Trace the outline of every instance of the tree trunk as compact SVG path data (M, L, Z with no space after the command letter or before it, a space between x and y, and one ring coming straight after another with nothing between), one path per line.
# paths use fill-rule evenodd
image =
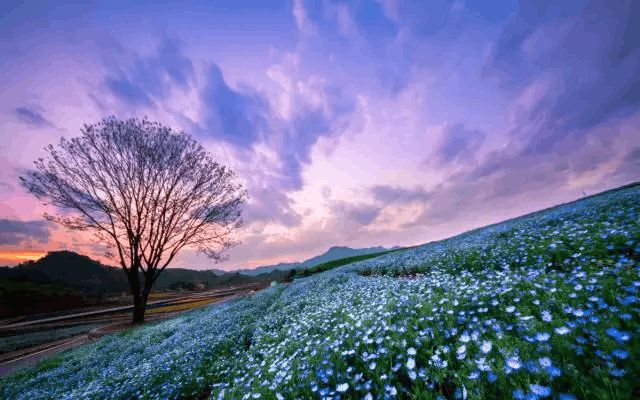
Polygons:
M144 285L141 291L140 286L139 278L137 283L138 293L136 296L134 293L134 306L133 323L138 324L143 323L149 294L153 285L153 280L150 276L145 276Z
M133 320L133 324L140 324L144 322L144 318L146 309L146 301L143 301L142 296L140 295L138 296L134 296L134 305Z
M130 285L134 305L133 320L132 319L133 324L139 324L144 322L144 316L146 308L146 298L142 289L141 291L141 285L139 271L139 266L134 264L128 272L128 278Z

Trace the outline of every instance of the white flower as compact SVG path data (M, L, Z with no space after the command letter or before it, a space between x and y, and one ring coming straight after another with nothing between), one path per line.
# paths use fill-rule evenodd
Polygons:
M349 384L347 383L341 383L336 386L336 391L342 393L346 392L348 390L349 386Z
M492 342L490 341L483 341L483 342L480 348L482 352L482 353L486 354L490 352L492 348Z
M541 366L546 368L552 365L552 362L550 358L546 357L541 357L543 358L539 358L539 360L538 360Z
M548 341L551 335L549 333L545 332L537 332L535 336L537 341L541 342L545 342Z
M507 364L511 369L516 370L521 368L522 366L522 364L518 356L516 354L508 359L507 360Z
M410 370L414 369L415 367L415 359L413 358L408 358L407 362L406 363L406 367Z
M416 355L416 353L417 353L415 348L413 347L411 347L407 349L407 353L410 355Z

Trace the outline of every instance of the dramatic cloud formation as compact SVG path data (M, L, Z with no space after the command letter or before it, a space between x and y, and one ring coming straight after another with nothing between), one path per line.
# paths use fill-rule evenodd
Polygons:
M49 238L50 234L49 235L48 223L45 221L24 221L4 219L0 219L0 246L7 245L24 245L32 241L41 243L45 243Z
M75 136L83 122L94 122L107 115L148 117L192 133L218 158L231 165L248 189L250 199L244 213L243 244L233 249L225 269L304 259L334 245L367 246L423 243L640 179L640 24L640 7L636 1L530 1L516 2L368 0L353 2L295 0L266 4L259 2L130 5L124 1L102 6L34 7L27 4L0 6L0 88L4 95L0 100L0 183L1 251L17 251L31 240L42 244L42 250L68 247L100 256L99 248L81 235L50 230L37 219L46 209L17 186L17 175L41 154L39 149L63 136ZM176 265L205 269L213 265L193 251L186 251Z

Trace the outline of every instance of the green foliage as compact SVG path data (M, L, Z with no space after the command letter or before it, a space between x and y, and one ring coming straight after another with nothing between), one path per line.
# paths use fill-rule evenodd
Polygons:
M401 249L397 249L361 255L353 256L327 262L316 266L311 268L305 269L301 272L304 277L331 270L335 268L365 260L382 256L388 254L404 250L407 248L403 248Z

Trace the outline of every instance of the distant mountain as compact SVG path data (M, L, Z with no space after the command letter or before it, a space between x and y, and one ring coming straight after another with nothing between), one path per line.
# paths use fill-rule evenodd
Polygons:
M0 278L40 283L58 284L79 289L88 292L119 292L126 291L129 287L127 278L120 268L107 266L86 256L69 251L56 251L48 253L37 261L29 261L18 265L12 268L0 268Z
M47 284L61 285L91 294L129 292L129 283L121 268L105 265L86 256L70 251L53 251L36 261L29 261L13 267L0 267L0 279ZM181 268L167 268L158 278L154 286L155 289L164 289L201 284L208 288L232 285L240 285L259 282L282 281L290 269L300 270L338 259L390 250L383 247L376 247L356 249L342 246L335 246L328 249L325 253L301 262L285 263L227 272L215 269L207 270L196 270Z
M253 276L274 271L287 271L293 269L300 269L309 268L331 261L343 258L380 252L388 250L392 250L400 248L398 245L391 248L380 247L360 248L360 249L341 246L334 246L329 248L326 252L320 255L313 257L302 262L282 263L274 265L263 266L252 269L243 269L236 271L242 274Z
M388 249L380 246L376 247L356 249L339 246L333 246L324 253L318 256L308 259L301 264L306 268L312 267L320 264L338 259L360 255L375 253L388 250Z
M0 279L49 284L56 284L80 290L85 293L95 293L106 292L110 293L125 292L129 290L129 284L126 276L120 268L105 265L86 256L69 251L50 252L39 260L26 262L14 267L0 267ZM273 280L281 281L286 273L279 271L269 271L265 274L245 275L235 272L225 272L210 270L200 271L181 268L167 268L158 278L154 285L155 289L165 289L182 285L190 285L203 284L208 288L232 285L239 285L258 282L269 282Z
M281 263L273 265L262 266L251 269L242 269L233 271L245 275L254 276L266 273L270 273L274 271L287 271L293 269L297 269L302 267L302 263L296 262L291 263Z

